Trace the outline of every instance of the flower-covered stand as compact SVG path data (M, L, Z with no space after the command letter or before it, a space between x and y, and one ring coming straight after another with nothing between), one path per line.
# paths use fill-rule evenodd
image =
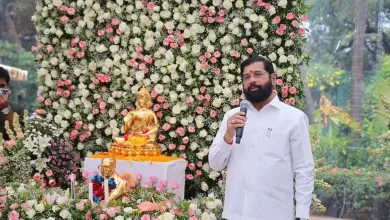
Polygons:
M128 173L132 174L132 178L136 178L136 174L141 174L145 177L155 176L158 181L163 180L168 180L168 189L172 189L174 184L179 184L181 187L173 191L179 199L184 199L185 179L185 174L186 164L185 160L180 159L169 161L164 162L148 161L137 161L121 160L117 159L116 172L121 175ZM96 158L86 157L84 163L84 170L88 171L90 175L90 178L92 178L94 172L100 172L98 167L101 163L102 159L100 158ZM149 180L149 178L143 178L140 183L143 184Z

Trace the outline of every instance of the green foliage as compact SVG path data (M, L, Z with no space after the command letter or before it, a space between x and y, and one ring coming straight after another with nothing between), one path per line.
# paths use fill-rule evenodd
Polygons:
M28 71L28 82L14 81L11 82L11 88L12 92L11 101L15 102L21 105L26 109L31 112L33 110L36 97L37 87L36 82L37 76L37 72L35 60L34 56L31 52L27 51L20 46L16 44L11 44L7 42L0 41L0 60L3 64L21 69Z
M335 168L330 171L319 175L319 178L323 179L333 186L334 192L331 194L319 188L315 189L315 192L325 206L329 207L327 215L343 218L351 218L357 220L377 220L388 219L390 212L388 205L390 201L390 176L385 172L377 172L365 170L353 170Z

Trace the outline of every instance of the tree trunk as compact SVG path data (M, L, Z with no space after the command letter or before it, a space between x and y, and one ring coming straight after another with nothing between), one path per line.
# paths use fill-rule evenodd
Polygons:
M363 117L362 98L363 100L363 74L364 52L365 44L364 46L366 24L367 10L367 0L357 0L356 3L355 31L354 39L352 47L352 60L351 83L351 115L358 123L362 121ZM361 141L360 134L356 134L354 136L353 147L361 147Z
M307 76L306 71L306 66L303 66L299 69L301 69L301 79L303 83L304 86L303 91L304 89L305 100L304 98L305 107L303 110L307 116L309 120L309 123L310 125L315 123L314 116L314 111L315 111L313 98L312 97L310 89L307 85L306 76Z
M7 40L12 43L18 44L20 45L21 43L13 20L7 8L7 6L10 1L8 0L0 0L0 13L1 27L2 34L1 32L2 40Z

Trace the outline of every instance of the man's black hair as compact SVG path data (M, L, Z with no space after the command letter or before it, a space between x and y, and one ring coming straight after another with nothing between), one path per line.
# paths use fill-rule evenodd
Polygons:
M272 63L266 58L262 56L254 56L247 59L241 63L241 76L243 76L243 72L245 68L246 67L256 62L263 62L265 71L266 71L270 74L274 73L274 69Z
M5 69L1 67L0 68L0 78L6 79L5 80L7 84L8 86L10 81L10 76L8 71Z

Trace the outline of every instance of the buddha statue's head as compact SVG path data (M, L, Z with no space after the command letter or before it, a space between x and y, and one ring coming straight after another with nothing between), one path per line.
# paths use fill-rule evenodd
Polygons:
M147 91L145 87L141 87L143 88L136 94L137 102L138 106L142 108L150 108L152 104L151 96L149 92Z
M104 158L103 158L100 166L99 167L100 170L103 177L109 177L113 176L114 173L115 175L116 169L116 159L113 157L106 157Z

